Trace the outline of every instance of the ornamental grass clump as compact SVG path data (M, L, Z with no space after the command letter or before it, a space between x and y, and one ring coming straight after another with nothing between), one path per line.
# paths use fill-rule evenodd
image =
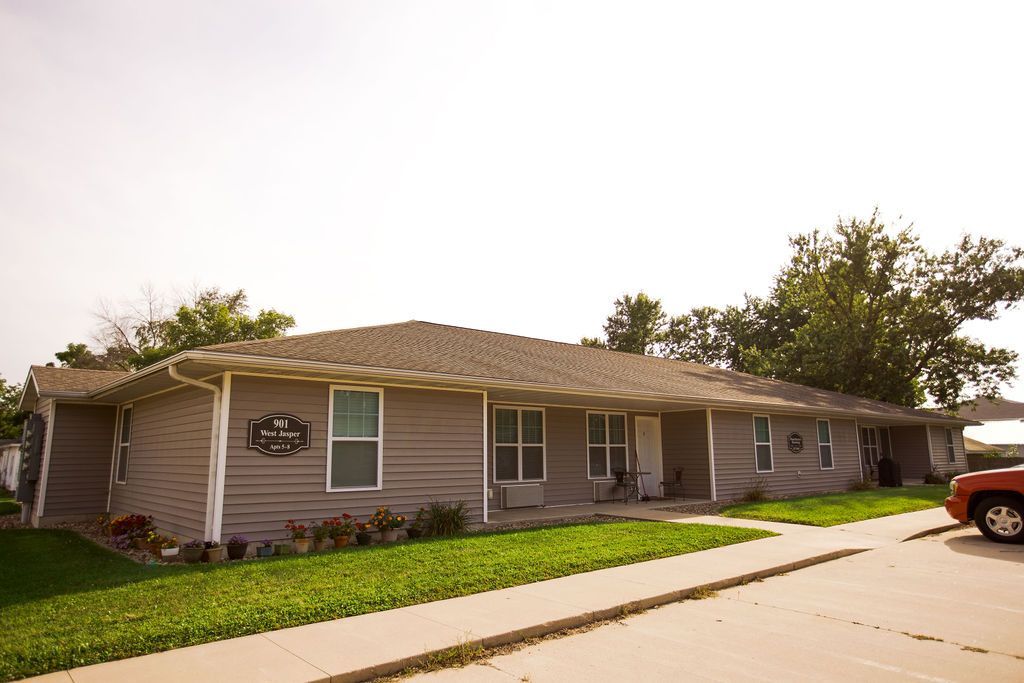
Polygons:
M450 536L468 532L469 518L468 508L465 501L461 500L455 503L443 503L436 501L431 501L425 511L424 528L425 535L436 536Z

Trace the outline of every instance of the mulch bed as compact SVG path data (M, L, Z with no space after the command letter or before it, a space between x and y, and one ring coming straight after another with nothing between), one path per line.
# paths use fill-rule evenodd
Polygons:
M703 515L717 515L720 509L732 503L729 501L725 502L720 501L716 502L707 502L684 504L655 508L656 509L662 511L676 512L688 514Z
M564 517L499 523L489 523L485 525L481 525L473 529L474 532L488 532L497 531L520 530L567 524L584 524L602 522L618 521L618 518L595 514L583 516L568 516Z

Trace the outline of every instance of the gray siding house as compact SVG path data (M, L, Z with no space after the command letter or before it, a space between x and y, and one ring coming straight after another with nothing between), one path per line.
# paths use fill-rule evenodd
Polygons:
M905 480L921 479L928 471L966 471L963 427L972 421L689 363L411 320L403 323L220 345L186 351L135 373L32 367L20 405L38 417L39 461L35 472L23 477L18 490L33 525L127 513L151 514L162 531L183 537L217 541L237 533L257 538L282 538L285 519L316 520L346 512L365 518L380 504L407 515L431 500L465 500L475 521L486 522L490 511L509 507L574 505L623 497L616 471L636 472L644 492L657 498L666 483L680 482L684 500L733 500L762 478L773 496L837 490L875 474L879 459L890 455L902 464Z

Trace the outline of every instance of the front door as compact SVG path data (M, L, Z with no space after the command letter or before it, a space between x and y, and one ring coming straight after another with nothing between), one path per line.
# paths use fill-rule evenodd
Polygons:
M656 417L638 417L636 419L636 438L637 456L639 463L639 470L650 473L641 476L640 492L649 496L654 497L659 495L659 484L662 480L662 460L660 418Z

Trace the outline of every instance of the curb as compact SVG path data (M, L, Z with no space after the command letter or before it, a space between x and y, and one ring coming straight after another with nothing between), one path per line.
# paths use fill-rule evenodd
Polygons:
M952 522L947 524L932 528L927 530L921 531L901 540L901 543L944 532L969 526L969 524L963 524L959 522Z
M456 647L467 647L485 650L536 638L641 611L687 599L700 590L721 590L739 585L865 552L869 548L849 548L829 552L776 566L703 584L690 586L642 599L576 615L553 621L484 638L475 638L454 644L450 647L426 651L422 655L411 656L359 670L336 675L331 678L332 682L353 683L391 676L410 668L423 665L433 657L448 652Z

